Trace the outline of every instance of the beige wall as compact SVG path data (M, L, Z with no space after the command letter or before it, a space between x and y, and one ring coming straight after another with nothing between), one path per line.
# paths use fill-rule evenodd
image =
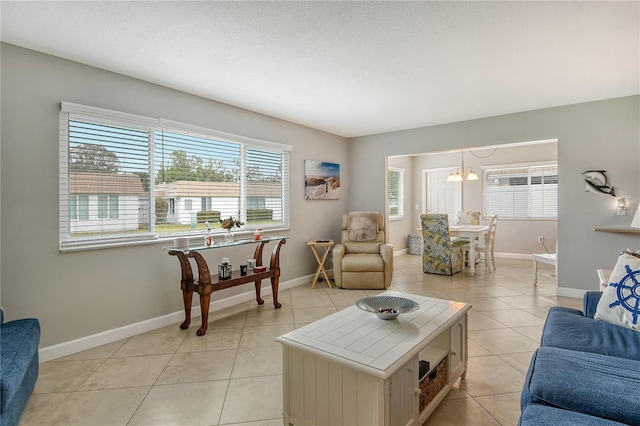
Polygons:
M148 116L160 117L240 135L292 145L291 162L291 229L281 232L291 237L281 251L282 283L312 274L316 269L315 259L305 243L311 239L340 238L340 215L345 212L350 193L348 186L343 186L340 200L304 201L303 163L306 158L341 163L341 173L348 176L350 167L344 138L201 98L135 79L2 43L1 81L2 91L1 107L2 141L1 174L1 301L8 319L38 317L42 326L41 348L180 311L182 306L179 284L179 262L161 249L166 242L142 246L64 253L58 253L58 118L59 102L66 101ZM233 264L238 264L252 255L252 247L224 251L220 249L208 251L205 256L211 264L218 264L222 257L229 257ZM214 293L213 301L240 292L253 291L249 285Z
M351 195L348 209L375 210L385 207L384 175L387 156L410 155L464 148L484 147L541 140L557 139L559 173L558 264L559 294L579 297L584 290L597 289L599 284L594 269L613 266L620 251L627 248L640 248L640 240L636 235L593 232L593 226L607 224L629 224L632 216L614 217L615 198L605 195L597 195L584 191L585 185L581 172L588 170L599 169L606 170L618 194L630 199L634 211L640 200L640 171L639 96L628 97L525 112L449 124L354 138L349 140L349 153L351 160ZM365 191L357 188L374 188Z

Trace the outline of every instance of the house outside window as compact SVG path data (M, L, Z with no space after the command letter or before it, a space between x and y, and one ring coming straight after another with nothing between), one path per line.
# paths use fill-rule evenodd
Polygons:
M404 210L403 212L404 204L404 169L389 167L388 174L388 209L389 219L401 219L404 215Z
M558 173L557 163L537 163L530 164L499 166L488 166L483 168L484 217L490 217L496 214L502 219L557 219Z
M59 177L60 199L60 251L109 246L127 245L202 233L204 222L198 214L202 210L219 212L221 218L231 216L245 222L248 233L255 227L280 229L289 227L289 157L292 146L230 134L164 119L147 117L62 102L60 116L60 173ZM216 221L211 221L214 232L224 233ZM247 214L247 209L261 209L260 215Z

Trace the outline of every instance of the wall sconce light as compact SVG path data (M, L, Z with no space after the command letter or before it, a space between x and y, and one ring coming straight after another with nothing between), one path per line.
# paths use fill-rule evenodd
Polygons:
M621 216L626 216L628 212L628 206L626 198L619 198L617 201L617 206L616 215Z
M447 178L447 182L461 182L465 180L474 181L479 180L478 175L472 167L467 167L465 170L464 161L464 152L462 149L461 154L462 158L461 167L456 168L452 170Z

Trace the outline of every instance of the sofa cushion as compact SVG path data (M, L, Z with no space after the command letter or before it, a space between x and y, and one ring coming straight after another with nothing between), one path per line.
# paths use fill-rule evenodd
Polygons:
M625 424L609 420L576 412L539 404L528 404L523 409L518 426L558 426L569 425L592 426L623 426Z
M630 329L585 317L581 311L569 308L553 307L549 312L542 332L541 347L554 347L600 354L629 359L640 360L640 334Z
M598 304L594 318L598 319L635 330L640 332L640 258L625 252L620 254L609 279L609 285L605 288Z
M534 354L526 377L521 396L521 405L524 409L527 404L540 403L628 424L640 424L640 410L638 410L638 389L640 389L640 361L624 360L602 355L549 347L538 348Z
M8 407L12 405L14 398L24 399L24 404L31 393L37 377L38 346L40 339L40 329L39 322L35 319L21 319L1 324L0 329L0 408L0 412L4 415ZM33 372L35 359L35 372Z

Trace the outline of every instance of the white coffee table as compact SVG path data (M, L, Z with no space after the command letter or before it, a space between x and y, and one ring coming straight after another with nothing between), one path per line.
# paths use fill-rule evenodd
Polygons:
M417 311L401 315L395 320L382 320L353 306L277 338L283 347L283 424L311 425L315 424L356 425L422 424L456 381L466 373L468 355L467 344L467 313L472 305L397 292L386 292L382 294L412 299L420 305ZM447 370L444 385L428 404L420 412L419 360L429 361L435 375L435 367L446 359Z

